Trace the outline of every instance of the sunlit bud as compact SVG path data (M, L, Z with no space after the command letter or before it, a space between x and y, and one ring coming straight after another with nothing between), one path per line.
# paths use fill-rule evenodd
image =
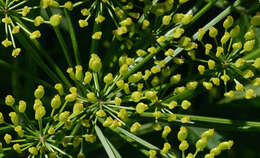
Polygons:
M34 155L38 155L38 151L36 147L31 147L27 150L31 153L30 154Z
M169 153L167 152L171 149L171 145L170 144L166 142L166 144L165 142L162 150L163 155L164 154Z
M210 154L214 154L212 155L217 156L221 153L221 148L217 147L214 148L210 150ZM213 158L214 158L214 157L213 156Z
M234 97L235 94L233 90L228 91L230 92L225 92L224 95L225 97L229 97L230 98Z
M157 49L156 48L152 46L153 47L148 48L147 51L152 54L156 54L157 53Z
M15 100L12 95L7 95L5 98L5 104L9 106L13 106L15 102Z
M113 121L112 117L107 117L105 121L103 122L103 126L106 127L110 126L113 122Z
M210 44L205 44L205 53L207 56L210 52L212 48L212 45Z
M135 83L141 80L142 78L142 73L140 72L138 72L134 74L129 77L128 80L129 83Z
M12 55L15 59L20 53L21 51L21 48L15 48L14 50L13 48Z
M22 100L18 102L20 103L19 104L18 109L20 113L24 113L26 109L26 102Z
M180 38L184 32L184 29L182 28L178 28L174 30L172 35L174 39L175 38Z
M96 72L100 72L100 71L102 67L102 65L101 60L97 54L91 54L91 57L89 63L89 67L92 71Z
M191 14L185 14L181 20L181 24L186 25L190 23L192 19L193 15Z
M96 114L98 117L105 117L106 115L106 114L104 110L101 109L97 111Z
M123 56L120 56L119 61L118 59L119 66L123 66L121 65L127 64L127 58L129 58L125 55L121 55Z
M128 118L128 114L126 110L124 109L120 109L119 114L118 112L118 116L121 120L126 121Z
M77 115L81 113L82 111L83 113L84 108L83 104L78 102L79 103L75 103L73 107L73 114Z
M181 142L179 146L179 150L184 151L188 149L189 145L187 141L185 140L181 141Z
M92 39L98 40L101 39L102 33L101 31L97 32L96 32L92 35Z
M144 79L145 81L150 77L151 73L151 71L149 70L145 70Z
M39 30L35 30L37 31L32 32L30 36L30 39L33 39L31 40L36 39L41 37L41 32Z
M221 47L217 47L216 57L220 57L223 52L224 54L224 49Z
M211 90L213 86L212 83L208 82L203 82L203 86L208 90Z
M229 76L225 74L226 75L222 75L221 78L225 83L230 80L230 77Z
M70 115L70 112L69 111L65 111L59 114L59 120L60 122L64 122L67 121Z
M255 42L255 40L249 40L251 41L246 41L244 44L244 51L250 51L254 48Z
M174 54L174 50L170 48L171 49L169 49L163 54L166 56L172 56Z
M181 118L181 123L184 123L182 124L190 122L191 118L188 116L184 116L186 117Z
M218 34L218 30L214 27L211 27L209 30L209 35L211 38L215 38Z
M143 56L147 54L146 51L142 50L143 49L138 49L136 52L137 55L139 56Z
M12 34L16 34L20 32L20 26L14 26L12 29Z
M62 16L59 14L55 14L51 16L50 19L50 23L53 27L57 27L60 23L62 19Z
M219 86L220 84L220 79L216 77L212 77L210 80L212 81L214 85Z
M41 99L44 95L45 91L43 86L41 85L40 84L34 92L34 95L36 99Z
M254 77L254 72L252 70L248 69L243 72L243 76L246 80L247 79Z
M213 136L214 132L214 129L210 129L202 133L201 138L202 138L206 137L204 138L209 139Z
M1 44L5 47L7 47L12 46L12 42L7 39L4 40L4 42L3 40Z
M92 143L94 143L96 140L96 136L95 136L92 134L86 134L85 136L84 134L85 141Z
M35 112L35 119L38 120L42 119L42 117L44 117L46 113L46 111L44 107L45 106L41 106L37 108Z
M103 81L104 79L104 83L109 84L111 84L113 81L113 74L112 73L108 73L104 78Z
M197 141L196 144L196 149L199 151L203 151L207 144L207 139L204 137L203 137Z
M245 98L247 99L251 99L256 97L256 94L253 89L247 89L245 92Z
M14 151L16 151L18 153L22 153L21 148L22 147L18 144L14 144L13 147Z
M169 25L171 21L171 16L167 15L168 16L163 16L162 20L162 24L165 25Z
M228 16L223 23L223 27L226 29L230 28L233 24L234 20L232 16Z
M170 122L175 121L177 117L176 114L170 114L168 118L168 122Z
M245 40L250 40L254 38L255 36L255 31L253 29L249 29L251 30L247 32L244 36Z
M234 43L233 42L232 47L234 50L238 50L242 48L242 43L240 42L236 42L238 43Z
M230 141L226 141L219 144L218 147L222 150L230 150L234 143L231 139Z
M44 21L43 17L41 16L37 16L34 20L34 25L36 26L40 26Z
M208 66L210 70L214 69L215 67L215 61L210 59L209 61L208 59Z
M28 6L24 6L24 8L22 10L22 16L26 16L30 11L30 8Z
M187 110L191 105L191 103L187 100L183 100L181 104L181 107L185 110Z
M73 9L73 5L71 1L67 1L66 3L65 1L64 8L65 8L69 10L70 11L74 10Z
M148 109L148 106L145 104L141 102L137 104L136 107L136 112L140 114L142 114L144 111Z
M125 83L123 89L126 94L130 94L129 84L127 83Z
M120 25L123 26L129 26L133 24L133 23L132 19L128 17L129 18L127 18L120 22Z
M170 78L170 82L171 84L175 84L179 83L179 82L181 79L181 74L177 74L175 75Z
M142 98L143 94L141 92L137 91L133 92L131 95L131 99L135 102L139 102Z
M192 153L190 153L185 157L188 158L195 158Z
M226 44L226 43L230 38L231 37L229 33L228 32L224 32L226 33L222 36L221 41L222 46L224 44Z
M153 101L157 101L158 99L157 95L157 91L146 91L145 93L145 97L150 100Z
M51 126L48 130L48 134L52 135L55 134L55 129L52 127Z
M235 65L235 66L239 68L239 67L243 66L246 61L244 59L240 58L236 60Z
M158 131L162 130L162 125L161 127L160 123L156 122L158 123L156 123L153 125L153 129L156 131Z
M88 22L85 20L80 19L78 22L80 27L83 28L88 26Z
M64 94L63 85L60 83L56 83L58 84L55 84L54 88L58 91L59 95L63 95Z
M10 144L12 139L12 136L8 134L5 134L4 139L6 143L6 144Z
M162 138L166 138L171 131L171 130L170 126L165 126L163 131L162 134Z
M166 37L164 36L160 36L156 41L161 44L162 42L163 44L166 40Z
M79 81L81 80L83 75L82 70L83 69L81 65L76 65L75 68L76 69L75 74L75 79Z
M145 19L142 24L142 29L145 30L146 28L150 26L150 22L146 19Z
M141 126L142 125L138 122L136 122L133 124L132 125L130 128L130 132L132 132L132 133L137 131Z
M22 128L22 126L16 126L14 129L17 133L19 137L24 137L24 132Z
M90 91L87 95L87 97L91 102L95 102L96 100L96 98L95 93L91 92Z
M236 89L238 91L242 91L244 88L243 84L239 83L240 82L236 82L235 90Z
M235 38L235 37L239 36L240 32L240 28L239 25L236 25L230 32L231 38Z
M73 94L76 94L77 92L77 88L75 87L70 87L69 91Z
M157 152L154 150L149 150L149 158L156 158L156 156Z
M19 120L18 115L14 112L10 112L9 115L10 119L11 117L11 121L14 125L18 125L19 124Z
M160 67L156 66L154 66L151 68L151 72L154 74L159 73L161 71Z
M187 128L186 128L183 126L182 126L179 131L177 135L178 140L181 141L185 140L186 139L188 135L188 131Z
M201 76L202 75L203 75L205 71L205 66L201 65L198 66L198 70Z
M155 111L153 114L153 118L154 116L156 120L161 117L161 112L159 111Z
M122 126L122 123L117 120L113 120L112 125L111 123L110 128L114 129L118 127Z
M197 37L198 41L202 41L202 39L204 35L206 32L203 28L202 28L198 30L198 39Z
M85 8L81 10L81 14L84 16L86 16L90 15L90 11L86 8Z
M95 18L95 22L99 24L100 23L102 23L105 19L106 18L101 15L100 15Z

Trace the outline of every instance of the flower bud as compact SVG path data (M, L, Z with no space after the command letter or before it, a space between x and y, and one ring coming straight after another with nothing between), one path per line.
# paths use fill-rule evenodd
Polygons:
M92 134L86 134L85 136L84 134L85 141L89 142L90 143L94 143L96 140L96 136L95 136Z
M28 150L30 154L34 155L38 155L38 151L36 147L30 147Z
M5 99L5 104L9 106L13 106L15 102L15 100L12 95L7 95Z
M89 63L89 67L92 71L96 72L100 72L101 68L102 68L102 64L101 60L97 54L91 54L91 57Z
M235 38L235 37L239 36L240 32L240 28L239 25L236 25L230 32L230 34L231 38Z
M170 82L171 84L175 84L179 83L179 82L181 79L181 74L177 74L175 75L170 78Z
M165 126L163 131L162 134L162 138L166 138L171 131L171 130L170 126Z
M54 109L58 109L60 107L61 103L61 99L59 95L55 95L53 99L51 101L51 107Z
M113 74L112 73L108 73L104 78L104 83L109 84L111 84L113 81Z
M92 39L98 40L101 39L102 33L101 31L97 32L96 32L92 35Z
M218 36L218 31L215 27L211 27L210 29L209 27L209 36L212 38L216 38L217 34Z
M127 64L123 64L120 68L119 72L121 76L122 75L126 75L128 72L128 65Z
M130 128L130 132L134 133L135 132L141 127L141 124L138 122L136 122L133 124L132 125Z
M48 130L48 134L52 135L55 134L55 129L52 127L51 126Z
M19 119L18 115L14 112L10 112L9 115L10 119L11 117L11 121L14 125L18 125L19 123Z
M209 139L213 136L214 132L214 129L210 129L202 133L201 138L202 138L206 137L204 138Z
M181 20L181 24L186 25L190 23L192 19L193 15L191 14L185 14Z
M172 37L176 39L181 37L184 32L184 29L182 28L178 28L174 30L172 36Z
M217 47L216 57L220 57L223 52L224 54L224 49L221 47Z
M260 15L258 14L254 16L251 18L251 19L250 23L254 26L260 26Z
M188 135L188 131L187 128L186 128L183 126L182 126L179 131L177 135L178 140L181 141L185 140L186 139Z
M243 66L246 61L244 59L240 58L236 60L235 65L238 69L240 67Z
M245 40L250 40L254 38L255 37L255 33L253 29L251 29L251 30L247 32L244 36Z
M203 75L205 71L205 66L201 65L198 66L198 70L201 76L202 75Z
M156 156L157 152L154 150L149 150L149 158L156 158Z
M233 24L234 20L232 16L228 16L223 23L223 27L226 29L230 28Z
M148 52L152 54L156 54L157 53L157 49L156 48L152 46L153 47L149 47L147 50Z
M167 152L171 149L171 145L170 144L166 142L166 144L165 142L162 150L163 155L164 154L169 153Z
M44 107L45 106L41 106L37 108L35 112L35 119L38 120L42 119L42 116L43 118L46 113L46 111Z
M205 54L208 55L209 55L210 52L212 48L212 45L210 44L205 44Z
M203 151L207 144L207 139L204 137L203 137L197 141L196 144L196 150L199 151Z
M179 150L184 151L188 149L189 145L187 141L185 140L181 141L181 142L179 146Z
M19 137L24 137L24 132L21 126L16 126L14 129L17 133Z
M40 84L34 92L34 95L36 99L41 99L44 95L45 91L43 86L41 85Z
M87 95L87 97L91 102L95 102L96 100L96 98L95 93L91 92L90 91Z
M118 112L118 116L121 120L126 121L127 121L128 117L128 114L126 110L124 109L120 109L119 114Z
M95 18L95 22L99 24L103 22L105 19L105 17L101 15L99 15Z
M133 24L133 23L132 19L128 17L129 18L127 18L120 22L120 25L123 26L129 26Z
M221 78L225 83L230 80L230 77L227 75L225 74L221 76Z
M240 82L236 82L235 90L236 89L238 91L242 91L244 88L243 84L239 83Z
M126 94L130 94L129 84L127 83L125 83L123 89Z
M212 155L217 156L221 153L221 148L217 147L214 148L210 150L210 154L214 154Z
M59 95L63 95L64 94L63 85L60 83L56 83L58 84L55 84L54 88L58 91Z
M240 42L236 42L238 43L234 43L233 42L232 47L235 51L241 49L242 47L242 43Z
M219 150L230 150L234 143L231 139L230 141L226 141L219 144L218 147L219 148L221 149Z
M210 70L214 69L215 67L215 61L210 59L209 61L208 59L208 66Z
M221 39L221 43L222 45L227 43L227 42L230 38L231 37L229 33L227 32L226 31L224 35L223 35Z
M20 54L21 50L20 48L15 48L12 52L12 56L15 58Z
M193 82L189 82L186 84L186 88L190 90L195 90L197 88L198 84L198 82L196 81L191 81Z
M105 117L106 115L106 114L104 110L101 109L97 111L96 114L98 117Z
M251 51L253 49L255 44L255 40L249 40L251 41L246 41L244 44L244 49L243 47L244 51Z
M57 27L60 23L62 19L62 16L59 14L55 14L51 16L50 19L50 23L53 27Z
M202 28L198 30L198 35L197 39L198 41L202 41L202 39L204 35L206 32L203 28Z
M135 102L139 102L142 98L143 94L141 92L137 91L133 92L131 95L131 99Z
M67 121L70 115L70 112L69 111L65 111L61 113L60 113L59 117L59 121L62 122L63 122Z
M76 65L78 66L75 66L76 71L75 74L75 79L79 81L81 80L83 75L82 70L83 69L81 65Z
M211 154L207 154L203 157L206 158L214 158L214 154L210 153Z
M12 136L9 134L5 134L4 139L6 143L6 144L10 144L12 139Z
M243 72L243 76L246 80L247 79L254 77L254 72L252 70L248 69Z
M140 72L138 72L134 74L129 77L128 80L129 83L136 83L142 79L142 73Z
M191 103L187 100L183 100L181 104L181 107L185 110L187 110L191 105Z
M175 109L173 108L177 107L178 103L177 102L173 100L174 101L171 101L168 105L169 110L170 109Z
M24 113L26 109L26 102L22 100L18 102L20 103L19 104L18 109L20 113Z
M137 104L136 107L136 112L140 114L142 114L144 111L148 109L148 106L145 104L141 102Z
M31 40L36 39L41 37L41 32L39 30L35 30L37 31L32 32L30 36L30 39L33 39Z
M256 97L256 95L253 89L247 89L245 92L245 98L247 99L251 99Z
M22 147L18 144L14 144L13 147L14 150L18 153L22 153L21 148Z
M73 107L73 114L77 115L81 113L82 111L83 113L84 108L83 104L78 102L79 103L75 103Z
M74 10L73 9L73 5L71 1L67 1L66 3L65 1L64 8L65 8L69 10L70 11Z
M12 45L13 43L7 39L4 40L4 42L3 40L1 44L5 47L7 48L8 47Z
M4 117L2 113L0 111L0 124L2 124L6 121L4 121Z
M78 22L78 23L81 29L82 28L83 28L88 26L88 22L85 20L80 19Z
M149 70L145 70L144 79L145 81L148 80L148 79L151 75L151 71Z
M103 126L106 127L110 126L113 122L113 118L109 116L109 118L108 116L104 122L103 121Z

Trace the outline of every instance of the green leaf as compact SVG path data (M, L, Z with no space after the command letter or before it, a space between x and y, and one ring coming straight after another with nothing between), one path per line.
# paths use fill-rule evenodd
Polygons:
M107 139L103 134L99 127L96 125L95 126L95 130L99 139L100 140L102 144L105 149L105 150L107 153L109 157L110 158L117 158L113 151L113 150L107 141Z

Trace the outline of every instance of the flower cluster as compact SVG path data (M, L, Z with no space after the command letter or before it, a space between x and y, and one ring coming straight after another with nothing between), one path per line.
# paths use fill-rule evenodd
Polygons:
M253 26L243 35L241 35L240 31L240 27L238 24L233 27L234 20L232 16L228 16L223 23L223 27L225 31L223 35L219 40L219 32L217 28L213 27L209 28L208 34L209 38L213 39L213 43L210 43L211 40L204 37L207 32L202 29L198 29L198 40L204 48L207 59L197 57L193 56L193 60L203 63L197 67L200 74L207 77L207 79L203 81L203 86L208 90L212 89L213 86L220 86L223 81L225 87L225 91L224 96L229 97L233 97L235 93L234 89L237 91L245 91L245 99L250 99L256 97L256 95L252 89L246 89L243 85L253 81L255 85L259 85L259 78L255 78L255 73L260 67L260 58L250 59L244 58L245 54L250 51L254 48L255 40L255 34ZM237 37L243 36L245 41L239 41ZM205 44L204 41L208 41ZM232 86L228 86L229 83Z

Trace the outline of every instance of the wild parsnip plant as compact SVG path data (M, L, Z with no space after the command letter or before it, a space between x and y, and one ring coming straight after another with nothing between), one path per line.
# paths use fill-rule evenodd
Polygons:
M260 85L259 71L260 65L260 58L247 59L244 55L254 49L255 41L255 28L259 26L259 13L251 18L250 29L245 33L241 33L239 25L235 25L235 20L230 14L233 8L239 6L241 1L237 0L204 26L199 25L193 28L199 18L214 6L217 0L208 1L170 0L161 1L157 0L117 0L77 0L67 1L43 0L39 1L21 0L0 0L1 29L5 32L5 39L1 42L4 47L13 46L12 56L19 60L19 56L27 56L23 52L28 52L48 78L46 82L38 76L32 76L28 73L16 68L22 75L34 79L38 86L34 91L33 98L34 102L18 100L10 94L5 97L5 105L1 106L1 111L9 111L0 113L1 132L3 139L0 143L0 151L5 154L11 151L15 151L17 155L33 158L39 157L52 158L61 157L80 158L89 157L90 149L97 151L101 145L105 150L109 158L122 158L124 153L110 136L111 132L120 137L138 150L145 157L154 158L158 157L183 158L212 158L216 157L226 150L230 150L235 142L231 140L223 141L210 150L207 143L214 135L214 125L235 126L241 129L247 129L253 127L260 128L260 122L238 122L234 125L227 119L191 115L185 112L193 106L193 99L196 94L203 93L203 88L209 91L217 86L221 88L222 97L235 97L235 91L244 91L246 99L251 99L257 96L252 88L245 88L245 84ZM54 60L50 52L42 44L41 38L46 32L40 30L42 24L46 24L53 29L64 56L60 56L58 61ZM195 143L189 143L189 128L198 122L206 125L213 124L211 128L203 132ZM164 143L153 144L141 137L140 133L146 134L153 131L160 132L160 138ZM89 38L88 50L81 51L77 35L79 39ZM87 28L89 36L78 35L75 30L83 31ZM220 37L222 27L217 29L216 23L222 23L224 32ZM187 67L193 68L194 76L190 77ZM12 68L5 60L0 60L0 64ZM179 144L178 148L171 144L173 139ZM64 31L70 35L70 43L66 38ZM89 60L80 58L88 53ZM100 52L107 47L108 51ZM113 46L117 49L109 51ZM202 27L196 32L197 27ZM173 136L174 130L177 135ZM17 47L17 40L20 47Z

